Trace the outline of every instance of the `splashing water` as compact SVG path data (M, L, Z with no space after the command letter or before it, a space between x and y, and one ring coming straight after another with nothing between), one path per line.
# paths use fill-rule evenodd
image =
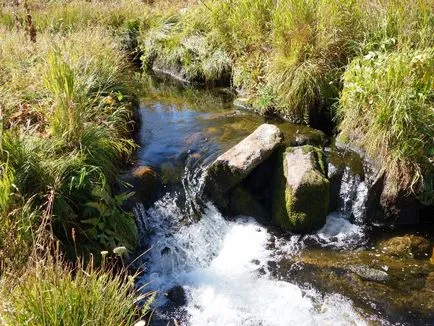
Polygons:
M146 289L152 289L164 293L176 285L182 285L186 292L187 302L184 312L178 316L182 324L193 325L288 325L292 323L303 325L338 325L337 320L343 325L349 324L364 325L362 317L353 309L350 301L339 295L328 295L324 297L312 289L303 289L294 284L274 279L267 268L270 263L278 259L267 245L273 236L264 228L248 217L240 217L234 222L225 220L211 203L207 203L203 217L199 222L188 225L181 225L182 213L176 204L176 198L166 193L146 214L148 227L155 232L151 237L152 247L147 257L147 272L140 284L147 284ZM157 307L162 307L168 302L164 296L160 295L156 302ZM286 250L297 250L287 242Z
M366 205L368 194L368 186L366 181L362 181L359 175L352 173L350 168L346 167L342 176L339 196L340 197L338 210L329 214L326 219L326 223L316 234L306 237L315 241L324 247L340 249L350 249L359 247L367 242L365 221ZM336 169L331 163L328 169Z

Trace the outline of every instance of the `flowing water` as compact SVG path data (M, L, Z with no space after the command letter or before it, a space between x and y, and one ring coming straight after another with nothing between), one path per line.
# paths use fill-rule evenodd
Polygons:
M323 228L314 234L305 236L283 234L272 228L261 225L249 216L240 216L233 220L226 220L213 204L202 198L204 167L219 155L253 131L265 119L249 113L237 111L223 95L207 97L184 93L182 97L168 97L144 99L141 108L142 121L138 157L140 163L153 166L161 175L162 185L160 197L147 210L139 203L135 210L143 240L150 248L143 258L142 262L145 272L138 284L144 291L158 291L154 304L155 312L154 325L164 325L175 319L181 325L352 325L389 324L385 317L369 304L357 303L344 292L316 287L315 282L317 272L310 272L300 260L304 253L311 253L310 248L320 249L320 254L365 248L368 244L368 230L365 224L365 207L369 182L345 167L342 177L338 209L327 217L327 222ZM175 300L169 293L174 289L180 289ZM328 171L337 168L331 164ZM302 278L297 278L301 271Z

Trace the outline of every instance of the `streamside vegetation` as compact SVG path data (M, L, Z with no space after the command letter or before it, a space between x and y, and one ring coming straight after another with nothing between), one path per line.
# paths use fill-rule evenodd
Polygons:
M433 82L434 11L432 0L403 1L393 0L372 1L362 0L237 0L221 1L203 0L180 9L173 5L171 10L152 9L140 28L139 39L144 67L165 71L192 82L211 84L229 83L250 106L264 114L277 114L292 121L324 129L332 125L336 133L341 132L341 138L359 146L378 161L397 191L425 193L424 200L432 202L434 197L432 185L434 144Z
M0 6L0 95L1 122L0 157L0 289L2 300L0 307L0 324L15 325L131 325L142 317L148 306L142 308L134 288L134 277L129 275L121 260L113 266L101 265L103 258L100 252L113 256L123 247L128 253L136 248L137 233L134 216L123 209L123 204L130 195L116 192L116 180L120 170L130 158L134 145L131 139L133 111L137 101L133 89L134 74L129 59L134 58L134 43L135 24L144 9L144 3L137 1L98 2L78 1L1 1Z

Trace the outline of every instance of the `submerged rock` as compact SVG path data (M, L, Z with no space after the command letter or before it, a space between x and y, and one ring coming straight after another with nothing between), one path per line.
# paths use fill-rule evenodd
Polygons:
M236 186L245 178L260 164L265 161L282 142L282 135L280 131L276 126L269 124L264 124L260 126L251 134L229 150L220 156L208 167L204 191L215 203L223 212L226 212L228 207L228 192Z
M276 172L273 190L272 207L273 219L277 225L286 230L297 232L310 232L320 228L325 224L328 206L329 196L329 182L326 177L324 158L320 149L310 146L288 148L282 155Z
M300 125L288 123L285 123L280 126L285 138L284 143L287 146L301 146L306 145L321 146L325 145L327 138L323 131L318 130L307 126Z
M183 287L179 285L172 288L167 292L166 296L172 303L174 305L177 307L185 305L187 302L185 291Z
M363 265L356 265L352 266L349 266L348 269L352 272L356 274L365 280L377 282L385 282L389 280L389 275L384 271L371 268L368 267Z
M407 235L400 237L394 237L388 240L384 241L380 243L380 247L384 253L391 255L400 257L405 256L412 256L416 258L426 258L430 252L431 248L431 245L429 241L423 237L419 236L411 235Z

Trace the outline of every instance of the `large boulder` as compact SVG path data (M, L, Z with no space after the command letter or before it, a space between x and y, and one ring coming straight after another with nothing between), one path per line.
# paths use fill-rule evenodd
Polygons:
M274 222L283 229L295 232L310 232L319 229L325 224L328 207L329 195L329 182L325 176L326 172L325 161L321 150L312 146L288 147L283 154L276 171L275 180L273 188L272 209L272 213Z
M278 127L270 124L262 124L251 134L229 150L220 156L208 167L207 172L204 191L215 203L223 212L226 212L228 207L228 192L239 184L259 165L267 159L282 142L282 135Z

